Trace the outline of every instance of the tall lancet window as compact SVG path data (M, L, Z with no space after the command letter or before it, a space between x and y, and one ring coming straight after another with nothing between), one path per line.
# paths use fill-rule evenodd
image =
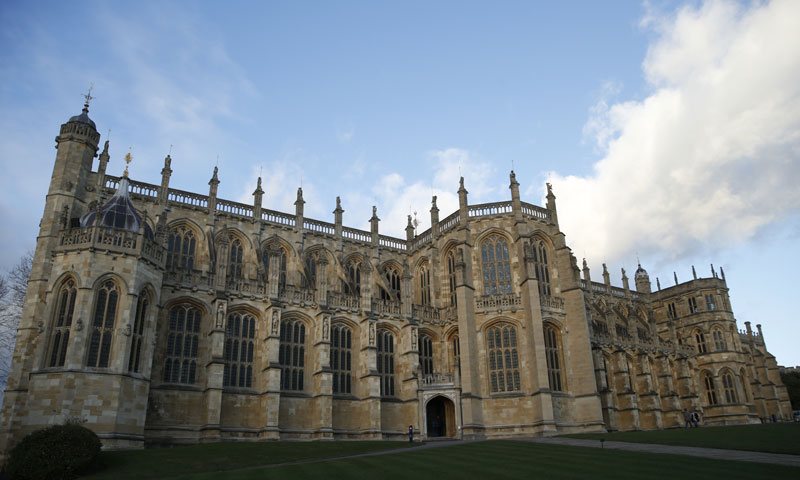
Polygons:
M347 279L346 283L343 279L343 292L348 295L357 297L361 295L361 265L359 261L355 259L350 259L345 266L345 272Z
M455 250L451 249L448 253L446 259L448 280L449 294L450 306L457 307L456 275L456 267Z
M228 277L230 281L237 281L242 279L243 275L243 248L242 243L238 238L230 237L230 243L228 273Z
M87 360L87 367L105 368L108 367L113 337L114 328L119 292L117 285L112 280L106 280L101 286L97 294L92 324L92 329Z
M280 329L279 363L281 367L281 388L284 390L303 391L304 387L305 349L305 324L299 320L282 320Z
M399 272L396 267L388 266L384 271L384 277L386 285L390 291L387 291L381 288L381 300L400 301L401 289L401 277Z
M333 394L351 394L352 382L352 332L350 328L343 324L336 324L331 327L331 368L333 372Z
M430 271L427 266L424 266L419 269L419 297L421 305L431 305L430 279Z
M533 254L538 286L539 294L548 296L551 295L550 275L549 270L547 249L543 241L535 241L533 244Z
M419 337L418 343L420 364L422 368L423 375L434 374L433 359L434 358L433 351L433 342L431 337L426 334L422 334Z
M196 240L192 230L184 226L179 226L170 230L167 243L167 254L166 269L170 271L191 272L194 268L194 261Z
M394 337L390 331L386 330L379 330L377 333L377 369L380 376L380 393L383 397L395 395L394 366Z
M484 295L503 295L512 293L511 282L511 278L508 245L504 237L497 235L491 235L481 243L481 252L483 271L483 277Z
M58 303L56 308L53 329L51 336L50 358L48 364L51 367L59 367L64 366L73 316L77 291L75 281L69 278L61 287L56 298Z
M183 304L171 308L169 312L169 321L164 370L164 382L171 383L194 384L196 380L199 338L200 336L201 312L190 304Z
M560 346L559 335L556 328L551 325L546 324L544 328L544 333L546 360L548 371L550 389L553 391L563 391L562 378L562 358Z
M264 249L263 256L263 262L267 278L267 282L271 280L270 272L274 269L278 272L278 292L284 292L286 285L287 258L286 251L280 247L275 247L279 252L279 256L273 256L272 265L270 262L270 248Z
M254 316L243 312L229 314L226 327L226 338L223 356L225 360L223 383L224 387L234 387L251 388L253 376L254 349L255 329L256 321Z
M128 365L128 372L140 373L141 369L141 358L143 343L144 325L147 317L150 301L146 293L142 292L139 297L135 314L134 323L131 334L132 339Z

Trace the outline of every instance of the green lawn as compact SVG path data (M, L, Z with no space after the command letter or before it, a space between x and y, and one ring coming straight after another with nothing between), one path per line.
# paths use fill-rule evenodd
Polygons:
M405 448L413 445L407 442L391 441L339 441L335 442L292 442L222 443L156 448L140 450L101 452L100 463L90 478L137 479L169 477L188 473L215 472L232 468L245 468L250 466L265 465L311 459L322 459L383 450ZM421 445L415 442L413 446Z
M204 479L285 479L324 478L369 479L388 480L392 479L437 480L474 478L491 479L503 478L524 479L538 478L549 479L573 479L580 478L624 480L653 478L666 479L694 479L723 478L727 480L761 478L800 478L800 468L743 462L730 462L683 456L651 454L604 449L559 446L507 440L482 442L387 455L344 459L251 470L190 476L183 478Z
M675 429L654 431L620 432L605 434L585 434L565 435L568 437L586 439L604 439L608 441L615 441L703 447L791 454L800 455L800 423L784 423L778 424L702 427L694 429Z
M217 478L268 479L337 478L382 480L411 478L415 480L431 479L498 478L583 478L619 480L649 478L669 479L714 478L738 479L765 478L800 478L800 468L745 462L734 462L675 455L653 454L604 449L560 446L508 440L480 442L367 457L330 459L331 457L396 447L401 449L409 444L401 442L318 442L311 443L277 442L250 444L235 444L229 443L123 452L103 452L106 469L92 478ZM311 459L330 458L310 463L247 469L255 466Z

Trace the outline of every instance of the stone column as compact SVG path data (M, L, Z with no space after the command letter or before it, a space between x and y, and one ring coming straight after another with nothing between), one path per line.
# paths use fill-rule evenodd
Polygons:
M201 434L202 441L218 441L220 437L220 426L224 370L224 356L225 327L227 320L227 303L224 299L218 298L211 303L214 315L211 331L208 335L208 342L210 349L210 360L206 366L206 388L204 392L204 397L206 410L205 427Z
M273 304L265 310L266 323L259 346L260 352L259 356L262 360L261 367L261 373L256 383L261 382L260 409L262 413L262 432L258 435L263 439L270 439L275 440L279 439L279 419L281 392L280 378L281 372L279 360L281 309Z
M324 439L333 440L332 418L333 414L332 387L332 372L330 364L330 353L331 343L330 338L331 316L326 313L318 314L314 336L316 341L313 347L313 358L312 367L314 372L313 377L313 391L315 396L313 401L315 405L314 412L316 425L313 435L313 439Z
M361 427L364 439L382 439L381 424L381 411L380 378L377 368L376 320L372 318L362 318L359 331L361 348L359 355L358 390L357 394L363 399L361 403Z

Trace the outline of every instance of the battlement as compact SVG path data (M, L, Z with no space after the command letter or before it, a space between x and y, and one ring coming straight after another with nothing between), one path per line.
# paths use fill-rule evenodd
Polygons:
M408 240L381 234L377 236L377 244L382 247L399 252L410 253L432 244L434 239L434 226L414 236ZM196 210L209 211L210 200L209 196L181 190L169 188L167 192L167 204L174 207ZM467 213L470 219L509 217L514 216L513 201L505 201L468 205ZM254 222L255 206L222 199L214 199L215 215ZM298 215L260 208L260 222L282 228L298 229ZM158 202L161 188L157 185L134 180L130 180L130 194L133 199L148 202ZM309 218L302 217L302 228L317 235L337 238L337 224ZM529 220L552 223L552 215L548 209L520 201L520 206L522 217ZM371 232L341 225L339 225L342 239L371 246L374 240ZM437 223L439 235L447 233L461 224L461 212L457 210ZM106 174L103 192L107 194L113 194L119 186L120 177Z

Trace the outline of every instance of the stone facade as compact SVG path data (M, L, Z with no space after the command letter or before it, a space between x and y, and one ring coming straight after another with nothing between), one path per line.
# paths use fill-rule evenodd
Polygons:
M0 446L3 451L31 430L77 417L98 433L106 448L140 447L147 443L187 443L236 440L403 438L412 424L420 437L493 438L577 432L668 428L683 425L683 409L700 409L706 423L745 423L788 418L792 412L773 357L766 351L762 332L738 331L722 271L652 292L647 272L638 268L633 291L623 270L623 288L612 286L604 265L604 283L592 282L585 260L582 273L559 227L555 199L550 187L544 208L522 202L513 172L510 177L511 200L470 206L463 177L459 189L459 209L441 220L434 196L430 213L432 228L416 235L410 219L405 240L382 235L374 207L370 232L342 226L343 210L337 198L333 224L304 217L303 191L299 188L294 215L263 208L260 178L252 206L217 199L218 173L215 168L207 196L169 188L172 159L166 157L159 186L107 175L108 141L92 171L101 137L85 111L64 124L56 138L57 152L3 408Z

